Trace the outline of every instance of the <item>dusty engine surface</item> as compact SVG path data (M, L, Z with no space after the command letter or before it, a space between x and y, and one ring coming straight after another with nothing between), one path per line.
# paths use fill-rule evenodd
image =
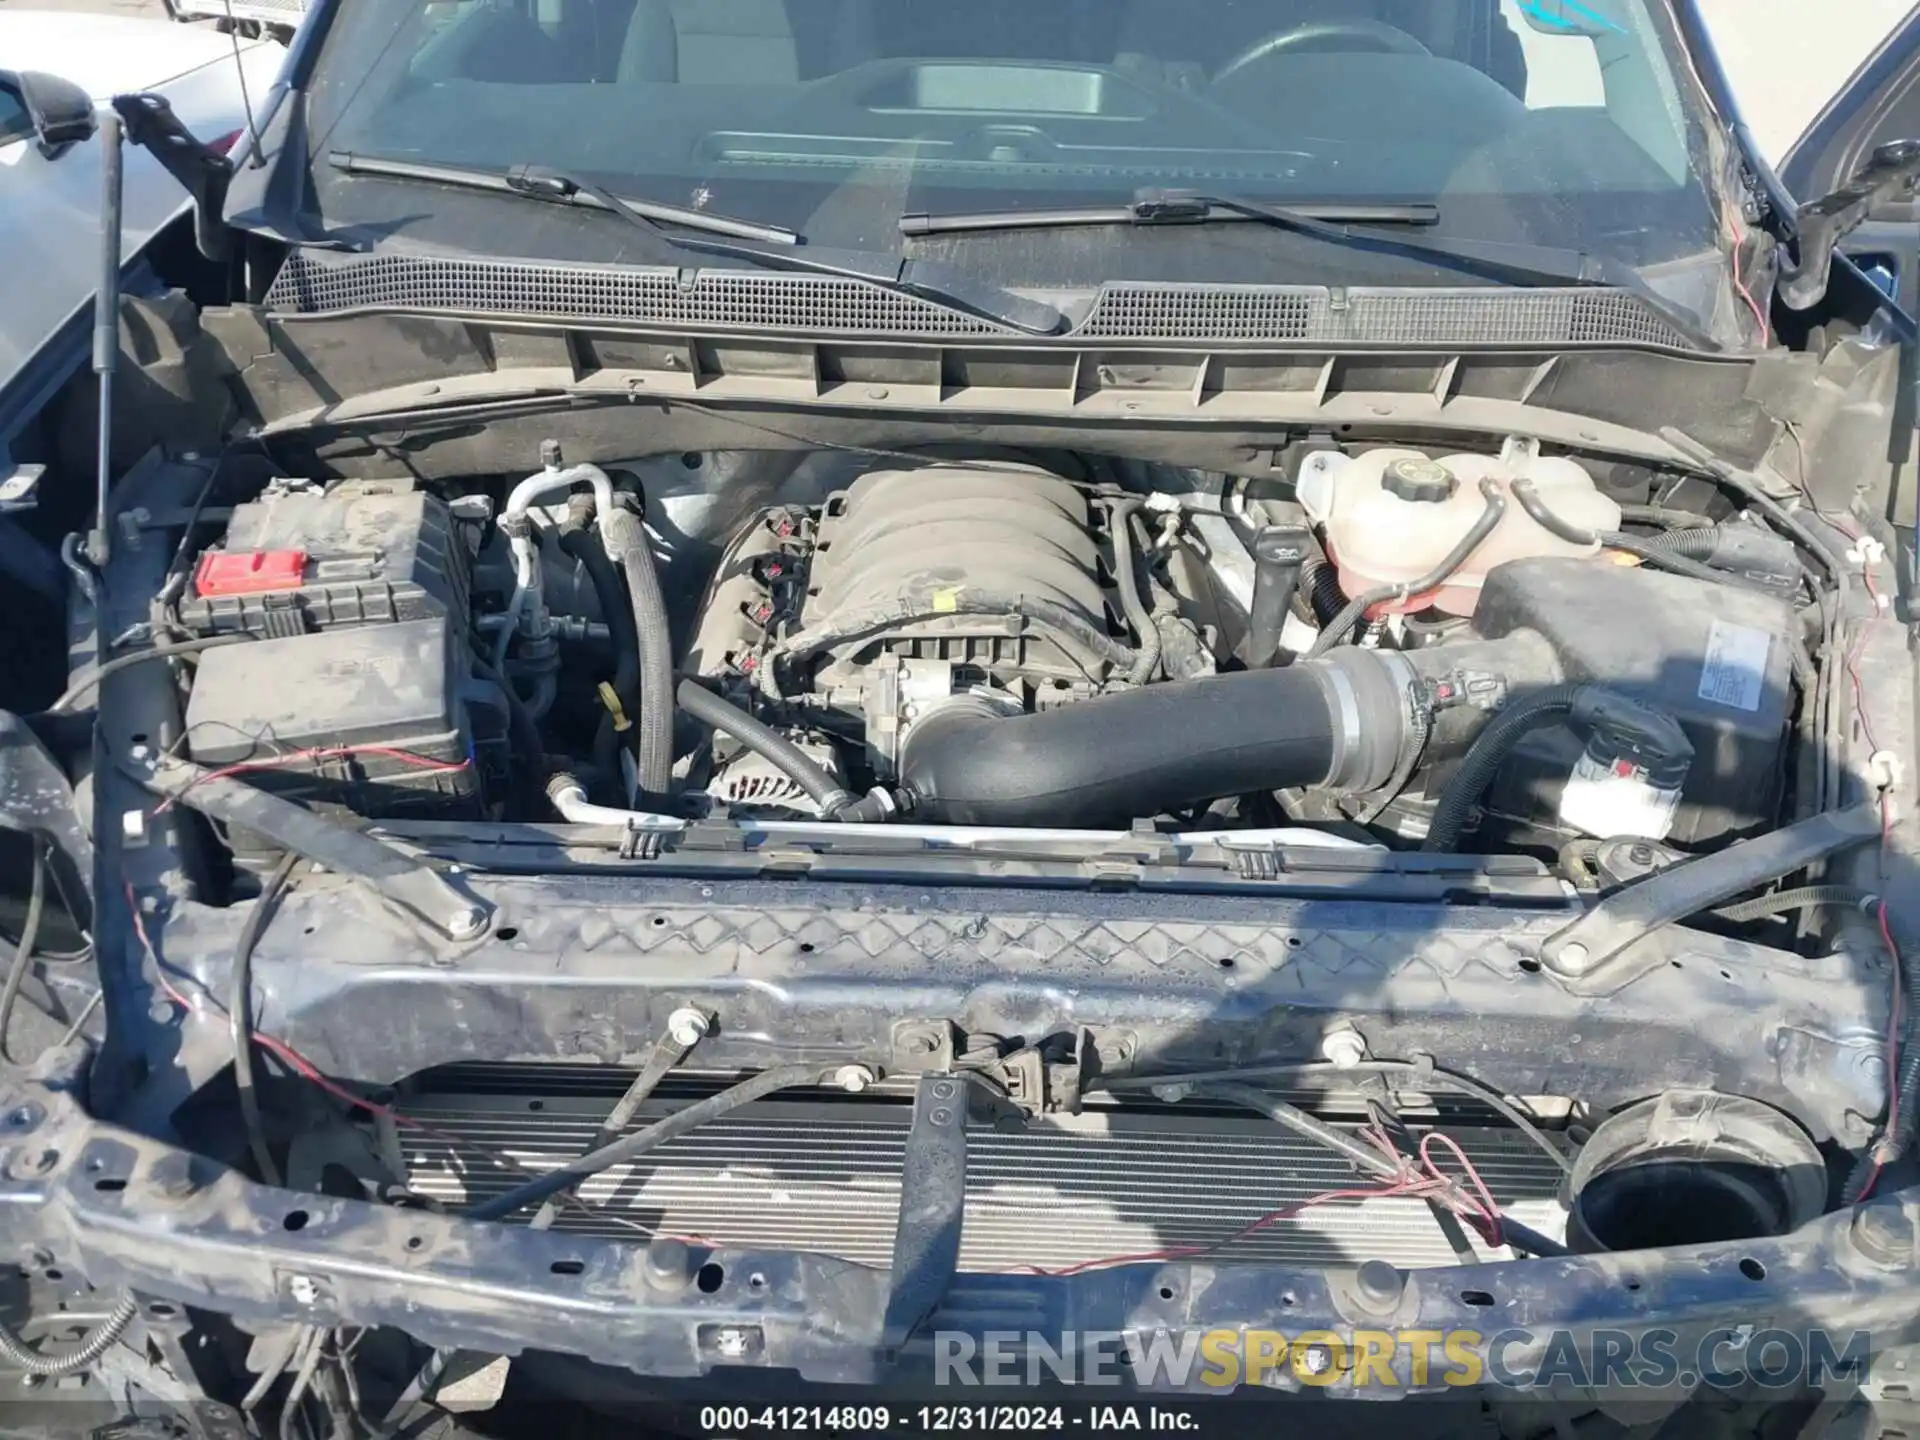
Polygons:
M694 545L675 541L670 483L564 460L550 441L539 472L435 491L405 481L277 479L236 506L223 538L200 553L172 599L171 628L224 642L203 652L186 707L188 753L201 764L253 769L282 793L376 817L563 814L667 829L723 812L743 819L1114 830L1155 823L1210 827L1338 826L1354 841L1456 845L1461 834L1540 853L1582 834L1712 846L1768 828L1786 797L1801 578L1790 546L1741 516L1631 519L1579 462L1516 439L1495 454L1312 450L1291 480L1261 484L1097 457L970 458L825 469L794 489L765 489Z
M739 537L720 565L687 657L688 671L715 678L746 677L764 694L777 694L837 734L856 723L875 773L889 774L911 725L956 696L973 695L1018 713L1091 697L1110 684L1131 658L1114 582L1117 566L1134 563L1122 508L1046 470L1008 465L870 471L816 509L773 510ZM742 786L737 777L731 796L749 799Z

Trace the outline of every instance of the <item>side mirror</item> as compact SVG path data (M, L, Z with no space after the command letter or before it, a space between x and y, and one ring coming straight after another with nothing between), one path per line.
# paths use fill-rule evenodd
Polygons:
M41 72L0 70L0 94L12 97L24 110L42 155L51 160L73 145L93 137L97 123L93 100L87 92L65 79Z

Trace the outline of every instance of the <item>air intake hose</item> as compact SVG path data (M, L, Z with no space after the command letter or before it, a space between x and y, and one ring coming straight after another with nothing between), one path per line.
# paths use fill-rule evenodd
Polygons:
M1025 715L1006 716L982 700L956 696L919 721L908 733L901 762L901 789L914 817L933 823L1101 827L1225 797L1292 787L1328 787L1357 792L1376 789L1390 779L1412 723L1404 698L1413 675L1403 658L1390 652L1349 650L1317 662L1149 686Z

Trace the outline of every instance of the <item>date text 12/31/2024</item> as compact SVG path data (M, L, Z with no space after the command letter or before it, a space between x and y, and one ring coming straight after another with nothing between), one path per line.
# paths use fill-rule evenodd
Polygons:
M699 1418L701 1431L718 1438L773 1433L806 1433L871 1434L889 1432L932 1434L971 1433L1053 1434L1079 1430L1090 1434L1153 1431L1168 1433L1199 1430L1199 1417L1192 1411L1176 1407L1120 1404L1050 1405L939 1404L900 1408L878 1405L797 1406L703 1406Z

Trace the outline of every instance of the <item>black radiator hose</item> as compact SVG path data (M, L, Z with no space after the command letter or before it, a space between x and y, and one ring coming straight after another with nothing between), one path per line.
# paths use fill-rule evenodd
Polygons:
M637 641L639 670L638 761L639 789L647 796L662 796L671 788L673 758L674 701L671 638L666 607L644 522L629 510L615 508L614 513L600 518L600 531L608 558L620 567L626 578Z
M955 697L918 722L908 733L900 766L901 789L912 819L934 823L1063 827L1127 826L1136 816L1161 814L1224 797L1295 787L1329 786L1355 792L1374 790L1391 778L1410 724L1403 699L1413 674L1401 656L1354 649L1320 661L1149 686L1030 714L1008 715L972 697Z

